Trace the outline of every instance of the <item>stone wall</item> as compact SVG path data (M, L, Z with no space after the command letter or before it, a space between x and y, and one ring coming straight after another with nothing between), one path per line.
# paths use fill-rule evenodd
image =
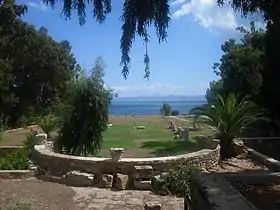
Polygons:
M214 139L210 137L202 135L198 135L200 136L195 136L194 138L197 144L197 147L200 149L208 148L209 149L214 149L218 146L219 142L219 140L218 139Z
M238 141L234 141L234 144L235 148L239 148L237 149L241 151L246 151L246 152L251 159L256 162L265 166L271 171L276 172L280 172L280 161L277 160L261 153L257 151L252 148L249 147L243 142L244 141L239 139Z
M36 145L32 153L32 159L34 163L49 174L55 176L61 176L65 174L70 171L78 171L86 173L97 174L114 174L119 173L129 175L134 173L134 165L151 165L154 171L154 175L157 175L171 168L177 167L181 165L187 165L192 164L206 169L218 163L219 159L219 146L212 150L208 149L204 149L199 151L183 155L165 157L147 158L123 158L117 162L113 161L109 158L82 157L66 155L62 154L55 153L47 148L43 145Z
M22 146L0 146L0 157L3 157L13 152L22 148L24 147Z
M24 128L19 128L8 130L5 131L6 134L15 133L21 131L23 131L27 129L39 129L39 126L37 125L32 125L28 126Z
M213 210L237 209L248 210L256 210L256 208L236 190L232 186L223 176L213 173L194 173L191 178L191 202L192 210L200 210L204 209Z

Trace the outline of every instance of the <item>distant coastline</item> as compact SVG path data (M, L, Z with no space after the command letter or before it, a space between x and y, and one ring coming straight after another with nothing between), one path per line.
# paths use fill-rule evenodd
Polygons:
M118 97L113 99L113 101L161 101L165 102L180 101L184 101L188 102L193 101L191 102L199 101L197 102L204 101L206 102L205 96L203 95L195 95L191 96L185 95L168 95L166 96L148 96L122 97Z
M197 106L199 106L205 103L205 101L204 100L196 101L168 100L162 100L164 99L158 100L139 100L141 99L136 100L130 99L131 100L123 99L119 99L117 100L113 100L113 101L110 107L109 112L110 115L145 115L143 116L152 115L159 115L160 113L160 107L161 109L163 103L168 103L172 106L172 110L178 110L181 115L183 115L188 114L191 109Z

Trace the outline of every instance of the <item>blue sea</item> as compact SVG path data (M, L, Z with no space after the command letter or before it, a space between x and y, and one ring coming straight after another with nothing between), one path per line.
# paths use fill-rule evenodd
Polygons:
M160 110L164 102L162 101L154 101L124 100L120 100L114 101L113 99L113 101L110 108L109 113L113 115L128 115L132 114L139 115L158 115L160 114ZM205 103L205 101L166 101L172 108L172 110L178 110L180 114L188 114L190 110L194 107L201 105Z

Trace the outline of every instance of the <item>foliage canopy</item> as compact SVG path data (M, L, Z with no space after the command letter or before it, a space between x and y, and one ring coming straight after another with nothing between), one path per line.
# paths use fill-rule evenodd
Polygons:
M152 25L155 27L159 43L167 39L167 29L169 25L170 19L169 5L168 0L125 0L123 4L121 20L123 24L121 28L122 32L120 48L121 50L121 57L122 73L125 79L127 78L130 68L130 62L131 60L129 54L134 40L137 35L143 39L146 47L146 51L144 55L145 73L143 78L149 78L150 72L149 64L150 60L148 55L147 44L149 41L148 28ZM111 12L112 8L111 0L90 0L86 1L82 0L64 0L62 13L65 19L71 18L73 11L77 12L79 19L79 24L84 25L87 17L86 10L87 6L91 8L93 16L97 22L102 23L105 21L107 15ZM44 0L42 1L54 7L59 0Z
M71 47L69 41L56 42L47 34L47 30L43 27L37 30L32 26L26 23L19 18L26 11L26 7L14 5L12 1L0 1L0 70L0 112L4 114L8 121L9 126L13 127L19 124L20 119L29 118L36 114L46 112L52 105L55 98L60 97L66 92L66 85L76 74L78 66L74 57L71 53Z
M104 75L104 67L103 62L99 57L95 63L92 74L89 78L83 75L77 78L72 86L69 90L68 99L64 102L70 105L66 112L57 140L58 149L65 150L68 154L77 155L82 155L86 156L92 154L97 154L101 147L103 138L102 133L107 129L108 119L108 113L109 105L113 96L111 90L104 88L104 83L102 78Z

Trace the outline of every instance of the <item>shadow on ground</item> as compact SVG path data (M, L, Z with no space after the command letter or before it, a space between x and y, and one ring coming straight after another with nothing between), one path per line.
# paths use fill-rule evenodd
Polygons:
M154 150L152 153L157 156L162 156L175 155L192 152L197 150L197 146L195 142L189 141L168 141L164 142L156 141L148 141L142 143L141 148L145 149L149 149Z

